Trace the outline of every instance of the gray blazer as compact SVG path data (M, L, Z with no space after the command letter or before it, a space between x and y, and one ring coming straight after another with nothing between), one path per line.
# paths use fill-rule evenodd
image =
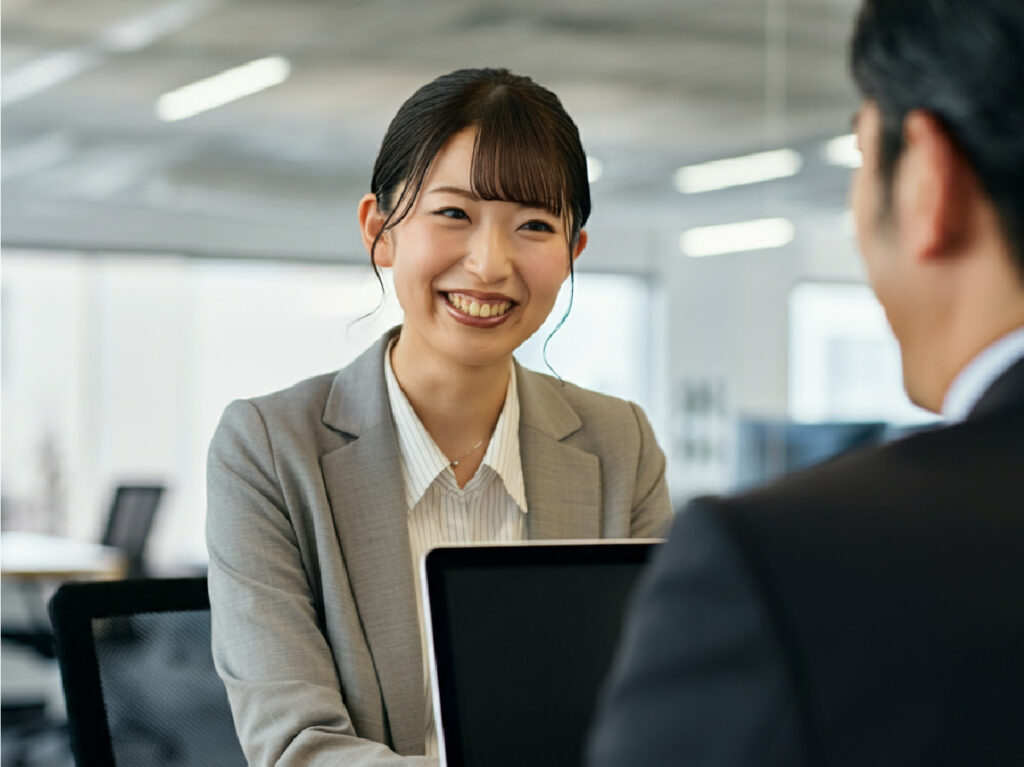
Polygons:
M276 394L229 404L215 433L209 453L207 534L214 661L227 689L241 743L251 765L435 765L436 759L421 756L424 746L424 679L399 447L384 380L383 355L395 328L343 370L307 380ZM520 444L528 508L527 529L530 539L662 536L671 515L663 455L643 412L634 404L578 388L515 365L521 407Z

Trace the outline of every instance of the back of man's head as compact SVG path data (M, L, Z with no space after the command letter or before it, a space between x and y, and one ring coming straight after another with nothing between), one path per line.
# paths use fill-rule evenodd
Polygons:
M1020 279L1024 284L1024 0L865 0L857 21L851 48L852 72L863 96L877 104L882 116L879 171L890 182L903 147L904 117L913 110L923 110L937 117L969 163L996 210Z

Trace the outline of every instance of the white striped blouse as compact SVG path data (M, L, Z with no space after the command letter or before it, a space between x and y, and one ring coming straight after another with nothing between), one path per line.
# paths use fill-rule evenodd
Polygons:
M460 490L449 461L422 424L398 383L390 363L390 347L384 356L385 376L392 413L396 425L407 504L409 509L408 526L416 588L425 684L424 696L427 727L425 738L426 754L436 756L438 752L436 725L433 716L429 670L420 582L420 561L430 548L448 543L468 543L522 540L526 538L525 516L527 509L519 442L520 410L514 368L512 364L503 408L480 466L471 480Z

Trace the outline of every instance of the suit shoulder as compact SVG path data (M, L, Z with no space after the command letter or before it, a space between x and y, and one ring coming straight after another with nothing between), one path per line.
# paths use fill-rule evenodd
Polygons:
M322 409L338 371L333 371L302 380L280 390L251 398L247 400L263 414L270 415L280 412L294 412L297 407L301 408L316 404Z
M329 393L337 371L307 378L283 389L263 395L235 400L227 406L221 420L222 427L232 424L241 427L257 418L268 432L276 433L293 428L306 429L311 423L319 423Z
M918 513L936 516L961 513L967 505L965 499L977 498L977 488L984 487L997 502L985 508L1007 509L1015 500L1024 505L1024 484L1019 481L1020 466L1024 464L1024 422L1019 417L982 419L932 428L874 448L857 451L716 502L728 517L754 524L783 524L786 519L799 523L839 524L847 517L855 517L850 523L889 525Z

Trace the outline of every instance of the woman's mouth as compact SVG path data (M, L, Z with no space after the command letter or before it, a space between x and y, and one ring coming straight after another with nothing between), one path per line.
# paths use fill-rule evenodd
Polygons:
M442 296L449 311L458 321L477 326L489 326L500 323L517 304L506 297L483 297L455 292L442 292Z

